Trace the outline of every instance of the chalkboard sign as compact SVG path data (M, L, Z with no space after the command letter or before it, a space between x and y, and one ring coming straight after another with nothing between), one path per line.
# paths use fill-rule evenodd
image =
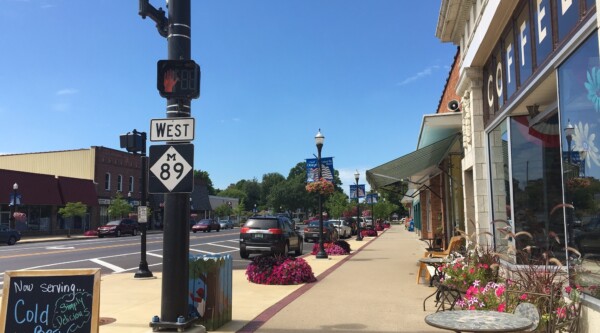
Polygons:
M0 316L0 332L11 333L98 333L100 269L70 269L68 270L40 270L18 271L5 271L2 304L2 310Z

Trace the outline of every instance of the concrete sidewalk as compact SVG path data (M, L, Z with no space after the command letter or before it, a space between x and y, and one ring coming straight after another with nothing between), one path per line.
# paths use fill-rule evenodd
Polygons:
M422 310L422 300L434 291L425 284L415 284L418 258L422 256L424 245L414 234L395 224L376 238L366 237L361 243L353 239L347 240L354 252L348 256L331 256L327 259L317 259L312 254L304 257L311 267L318 281L314 283L288 286L258 285L247 281L244 270L234 270L232 285L232 321L213 332L321 332L326 331L349 332L441 332L423 322L425 315L433 311L433 303L428 304L427 313ZM160 272L151 279L133 279L133 273L102 275L100 290L100 333L141 333L152 332L149 323L153 315L160 315L162 279Z

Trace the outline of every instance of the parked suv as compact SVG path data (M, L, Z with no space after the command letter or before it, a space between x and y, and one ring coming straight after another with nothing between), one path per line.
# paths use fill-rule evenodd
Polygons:
M286 216L253 216L248 219L240 230L240 257L247 259L250 253L263 253L287 255L290 251L294 251L295 255L301 255L303 251L303 239L296 229L292 227L291 221Z
M19 231L12 229L8 228L7 226L1 225L0 226L0 243L5 243L8 245L13 245L18 241L21 239L21 235Z
M323 242L334 242L339 239L339 235L337 230L335 226L332 222L328 221L323 221ZM314 221L316 222L311 222L305 226L304 231L304 237L307 242L319 242L319 221Z
M107 235L114 235L115 237L119 237L123 234L130 234L134 236L138 235L138 224L136 221L129 219L122 219L121 220L109 221L106 225L98 227L98 237L101 238Z

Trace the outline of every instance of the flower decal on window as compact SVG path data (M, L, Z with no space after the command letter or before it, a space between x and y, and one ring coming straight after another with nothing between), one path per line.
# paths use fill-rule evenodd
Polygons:
M573 150L579 152L582 159L588 168L592 167L591 166L591 162L594 162L595 165L600 166L600 158L598 149L595 145L595 133L590 133L589 124L580 122L575 126L573 137Z
M593 67L590 71L587 72L587 80L584 84L586 88L588 93L587 97L594 105L595 111L598 112L600 111L600 71L597 67Z

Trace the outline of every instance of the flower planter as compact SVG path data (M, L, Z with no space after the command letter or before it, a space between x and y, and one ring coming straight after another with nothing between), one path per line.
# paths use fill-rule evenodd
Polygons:
M278 285L291 285L309 282L315 282L316 280L312 269L304 259L299 258L279 256L275 257L271 256L262 255L254 258L252 262L248 266L246 270L246 275L249 281L257 284Z

